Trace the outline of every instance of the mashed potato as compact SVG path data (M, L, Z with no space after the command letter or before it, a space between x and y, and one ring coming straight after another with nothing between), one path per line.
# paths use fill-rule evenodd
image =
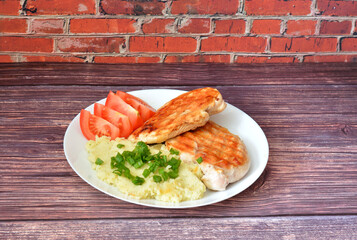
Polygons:
M92 164L93 169L96 171L99 179L118 188L122 192L136 199L155 199L167 202L179 202L189 200L195 200L203 197L206 188L200 179L203 175L198 165L199 164L190 164L182 162L179 168L179 176L174 179L170 179L158 183L154 182L152 173L147 177L142 185L135 185L127 178L113 173L113 169L111 167L111 157L116 156L118 152L132 151L137 144L125 139L119 139L112 141L107 137L101 137L96 139L96 141L88 141L86 147L89 154L89 160ZM155 154L161 151L163 155L170 157L178 157L170 154L163 144L156 144L149 147L151 154ZM126 162L125 166L129 168L132 175L142 177L143 170L147 168L147 164L140 168L136 169ZM104 162L98 166L95 162L99 158ZM122 143L124 147L119 149L117 145Z

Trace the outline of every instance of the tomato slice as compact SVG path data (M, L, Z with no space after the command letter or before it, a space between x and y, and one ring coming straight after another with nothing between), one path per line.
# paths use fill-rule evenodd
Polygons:
M92 133L89 129L89 121L91 114L90 112L83 109L82 108L80 115L80 127L83 134L88 140L95 140L95 134Z
M103 104L95 103L94 106L94 115L99 116L97 117L102 117L103 119L102 115L103 109L105 106Z
M125 92L119 91L117 91L116 94L117 95L123 99L124 101L137 110L140 114L144 122L154 115L156 111L155 109L151 107L151 106L141 99Z
M103 136L109 136L113 140L119 137L119 128L118 128L109 122L100 117L93 115L88 111L87 111L83 109L81 111L80 120L80 124L83 135L89 140L95 140L96 135L100 137Z
M99 117L101 117L120 129L119 137L123 137L126 138L132 133L133 129L133 128L128 117L110 108L98 103L95 103L94 108L94 114Z
M107 98L105 106L106 106L125 115L129 118L131 124L134 130L142 125L143 125L143 120L138 111L132 107L123 100L117 95L116 95L111 91L110 91Z

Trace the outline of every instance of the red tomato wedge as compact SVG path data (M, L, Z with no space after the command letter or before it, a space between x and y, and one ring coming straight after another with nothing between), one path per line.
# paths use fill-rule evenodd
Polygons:
M120 129L119 137L123 137L126 138L132 133L133 129L128 117L110 108L98 103L94 103L94 115L101 117Z
M132 107L123 100L117 95L116 95L111 91L110 91L107 98L105 105L106 106L125 115L129 118L131 125L132 123L133 130L134 130L139 127L144 123L142 118L137 110Z
M118 128L109 122L100 117L97 116L92 114L88 111L87 111L83 109L81 110L80 119L80 125L83 135L89 140L95 140L96 135L100 137L103 136L109 136L113 140L119 137L119 128Z
M155 112L157 111L144 101L139 98L125 92L119 91L117 91L116 94L117 95L121 98L128 104L137 110L140 114L144 122L149 119L149 118L155 114Z

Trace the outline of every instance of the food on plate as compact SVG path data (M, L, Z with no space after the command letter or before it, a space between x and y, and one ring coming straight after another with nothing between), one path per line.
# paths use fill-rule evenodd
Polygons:
M239 137L231 133L225 128L209 120L204 126L188 132L166 141L166 145L168 149L174 148L180 152L180 160L187 162L196 162L197 158L204 175L201 179L209 189L221 191L226 189L226 186L230 183L235 182L242 178L248 171L250 166L250 161L244 144Z
M220 93L217 89L207 87L207 88L196 89L181 95L173 99L157 110L157 112L140 127L133 132L129 138L129 139L137 141L142 141L149 144L156 143L160 143L177 136L187 131L203 126L209 120L209 116L220 112L225 109L226 105Z
M203 197L206 187L212 190L219 191L225 190L228 184L239 180L247 173L250 167L250 161L244 144L239 137L231 133L225 128L209 120L209 116L223 111L226 106L221 94L217 89L207 87L185 93L169 101L156 111L141 99L124 92L119 91L115 94L109 91L105 106L95 102L94 109L94 115L83 109L80 118L81 128L84 135L89 140L86 146L90 161L97 174L98 178L114 186L125 194L138 199L147 199L151 198L168 202L179 202L189 200L195 200Z
M129 119L133 128L133 129L137 129L139 127L143 124L143 120L138 111L125 102L122 98L110 91L110 92L107 97L105 105L108 107L112 108L112 109L121 113L127 116L128 116Z
M118 128L109 122L100 117L97 116L92 114L88 111L82 109L80 115L80 125L83 135L89 140L95 140L96 135L97 136L101 137L102 136L108 136L113 140L119 137L119 128Z
M156 110L144 101L128 93L120 91L117 91L116 94L117 95L122 98L125 102L137 110L142 118L144 122L154 115L156 111Z
M133 128L128 117L125 115L114 110L99 103L95 103L94 106L94 115L95 115L102 118L106 120L114 125L119 128L120 132L119 137L123 137L126 138L132 133L133 129Z
M140 99L129 94L118 91L121 93L117 95L112 92L109 92L105 105L97 103L94 104L94 115L87 111L82 109L80 116L80 125L83 135L89 140L95 140L95 136L110 136L113 140L117 137L127 138L133 131L144 123L142 118L146 119L153 115L155 111L152 107ZM133 107L127 103L131 103L134 107Z
M174 150L168 150L163 144L159 144L148 146L141 142L136 143L122 138L112 140L108 137L97 137L95 141L88 141L86 147L92 167L96 172L99 179L117 188L123 193L136 199L155 199L167 202L178 202L202 198L206 189L205 185L201 182L202 172L197 163L187 163L181 162L178 158L178 152Z

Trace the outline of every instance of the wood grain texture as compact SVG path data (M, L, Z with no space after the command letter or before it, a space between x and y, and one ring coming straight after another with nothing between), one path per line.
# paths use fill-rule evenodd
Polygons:
M21 64L0 64L0 85L36 85L40 84L47 85L105 85L128 86L183 86L206 85L204 86L228 85L295 84L357 84L357 65L353 63L313 64L255 64L251 65L243 64L171 64L142 64L138 65L132 64L125 65L83 64L64 63L60 64L52 63L45 63L39 64L33 63Z
M6 239L85 239L104 239L200 239L317 239L357 239L357 216L319 216L317 217L272 217L250 218L209 218L187 219L168 218L166 219L138 219L116 220L90 220L68 221L34 221L0 222L0 236L6 236Z
M265 86L220 86L219 90L227 101L247 112L261 125L269 140L271 152L267 169L255 184L239 195L223 202L201 208L185 210L162 210L133 205L107 196L91 187L78 177L68 165L64 156L62 144L64 133L69 123L81 109L106 96L109 90L118 90L117 86L34 86L25 88L18 86L3 86L0 90L1 127L0 154L2 161L0 167L0 220L38 219L119 218L185 216L198 217L294 215L313 214L357 214L357 134L356 85L301 85ZM143 87L121 87L125 91L141 89ZM187 90L195 87L178 87Z
M172 238L180 233L185 238L199 237L206 238L235 239L238 231L244 238L252 238L252 231L260 236L280 239L311 238L334 239L338 237L356 239L357 199L357 64L233 65L188 64L184 65L105 65L49 64L0 64L0 236L17 239L46 238L72 238L76 237L93 238L99 234L108 238L116 235L120 238L150 234L149 230L156 230L151 236L165 234ZM127 203L108 196L94 189L77 176L67 163L63 151L63 136L68 125L81 109L105 97L110 89L127 91L156 88L168 88L189 90L207 85L217 87L227 102L243 110L257 121L267 135L270 146L270 153L268 165L261 177L250 187L239 195L219 203L199 208L176 210L150 208ZM308 215L305 217L290 217L293 215ZM339 215L312 217L310 215Z

